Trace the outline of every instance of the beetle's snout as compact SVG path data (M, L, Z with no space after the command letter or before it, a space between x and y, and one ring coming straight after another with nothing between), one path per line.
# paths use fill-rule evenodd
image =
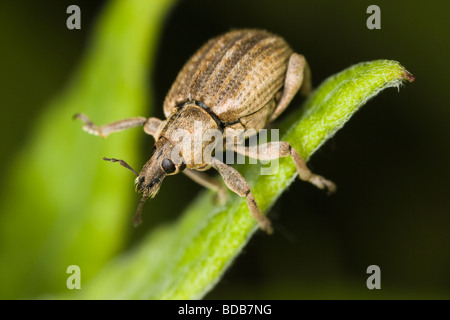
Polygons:
M136 191L145 194L143 195L147 195L152 198L157 194L160 188L163 178L164 180L165 174L161 171L160 174L147 176L141 173L141 175L137 177L135 181L136 187Z
M136 185L136 191L137 191L143 194L135 215L134 221L134 225L137 226L141 223L142 220L141 217L144 204L149 198L153 198L158 192L160 188L163 179L165 175L164 174L160 175L151 175L151 178L149 178L149 170L145 170L143 169L135 181Z
M137 191L143 194L142 198L139 204L134 220L135 227L141 223L141 219L142 211L144 204L149 198L153 198L158 192L161 186L163 180L166 175L165 172L156 165L156 161L152 157L145 165L138 176L135 181Z
M154 148L153 153L151 157L143 167L140 173L135 181L136 185L136 191L143 193L144 196L148 196L152 198L157 194L159 190L163 180L167 174L164 170L161 165L162 160L165 158L166 154L170 153L170 149L167 144L165 144L160 141L158 141Z
M144 203L150 198L155 197L159 190L163 181L166 176L175 174L183 170L185 166L184 163L179 164L175 164L171 159L172 145L164 139L159 139L156 143L151 157L144 166L135 181L136 191L142 193L143 196L139 204L135 218L135 225L140 224L142 210Z

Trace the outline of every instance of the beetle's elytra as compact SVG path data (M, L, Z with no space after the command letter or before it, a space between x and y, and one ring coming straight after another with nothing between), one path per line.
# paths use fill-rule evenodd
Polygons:
M180 148L175 152L180 143L179 137L175 133L181 129L194 135L195 123L200 123L204 130L213 129L221 132L224 140L234 130L238 129L258 131L277 118L285 109L298 91L305 95L311 91L310 70L304 57L294 52L282 38L263 30L244 29L229 32L210 40L191 57L180 72L168 93L164 102L165 120L139 117L122 120L99 127L93 124L85 114L78 114L74 116L84 122L83 129L92 134L105 137L114 132L138 126L144 126L144 131L155 138L152 155L139 174L130 167L122 160L104 158L119 163L136 173L136 189L143 194L134 222L139 224L143 204L147 199L156 195L164 178L168 175L173 175L183 171L188 176L202 185L218 192L221 198L225 199L226 189L221 182L201 172L212 167L219 171L227 187L240 196L245 197L250 211L263 230L272 234L271 221L261 213L248 184L238 171L205 152L208 146L225 143L216 139L205 141L196 148ZM262 148L255 149L226 144L226 148L253 158L269 160L287 156L291 156L296 166L300 179L307 181L330 193L335 191L335 186L331 181L312 173L296 150L287 142L269 142ZM197 159L199 154L203 155L200 161L187 161L187 159Z

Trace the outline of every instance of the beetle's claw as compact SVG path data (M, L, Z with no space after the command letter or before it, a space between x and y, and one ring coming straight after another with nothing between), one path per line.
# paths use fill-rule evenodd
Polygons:
M313 175L309 181L310 182L317 187L322 190L326 191L328 195L335 193L337 188L335 183L319 175Z
M266 232L266 233L270 235L273 234L273 229L271 221L267 218L263 219L265 220L258 221L259 224L261 229Z

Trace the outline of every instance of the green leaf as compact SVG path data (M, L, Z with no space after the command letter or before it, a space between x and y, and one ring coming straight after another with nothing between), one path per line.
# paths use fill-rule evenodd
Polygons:
M110 138L107 143L88 135L81 130L81 124L71 119L75 112L85 112L96 122L100 124L136 115L148 115L148 76L157 44L162 21L173 0L148 1L144 0L117 0L109 3L102 14L83 62L66 91L49 104L33 126L31 138L15 160L3 187L9 193L1 195L0 248L0 298L16 299L66 290L67 267L73 264L80 265L84 281L93 276L123 245L125 227L129 225L130 203L132 192L129 172L107 165L101 160L103 156L120 156L135 164L138 157L137 140L139 130L132 130Z
M81 291L81 298L114 299L201 299L220 279L223 274L258 228L247 208L245 200L235 195L230 195L229 200L225 205L220 207L211 205L211 192L204 192L193 202L176 223L161 227L146 237L140 245L113 261L105 268L88 284ZM414 77L395 61L379 60L359 64L345 70L327 79L314 93L304 105L301 111L295 114L281 126L287 128L287 132L281 139L289 141L306 160L347 121L368 100L387 87L399 87L403 80L413 81ZM272 175L260 175L260 166L254 165L246 170L245 178L249 181L261 210L267 211L274 202L296 177L295 167L291 159L284 158L279 161L278 171Z

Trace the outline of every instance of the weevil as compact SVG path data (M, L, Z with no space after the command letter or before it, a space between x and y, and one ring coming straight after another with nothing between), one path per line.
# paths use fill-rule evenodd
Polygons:
M310 69L304 56L294 52L284 39L267 31L252 29L232 30L210 40L199 49L187 62L179 73L165 98L163 108L166 119L137 117L122 120L101 126L95 126L85 114L76 114L74 117L84 122L83 129L89 133L104 137L115 132L143 125L144 132L154 137L155 143L151 156L139 173L134 170L123 160L104 158L109 161L118 162L138 175L135 181L137 191L143 194L138 207L134 221L137 225L141 220L142 207L147 199L152 198L157 194L165 177L182 172L203 186L216 191L222 200L227 195L226 187L241 197L245 197L250 212L263 230L270 234L273 230L270 220L261 213L248 183L237 170L208 153L197 162L185 160L195 158L198 153L203 153L207 145L224 143L214 140L205 141L196 148L183 148L173 152L180 141L174 138L174 133L181 128L190 133L195 132L194 123L199 121L204 129L220 130L224 140L231 130L241 129L258 131L277 118L287 107L297 92L307 96L312 90ZM290 156L295 164L299 178L331 193L336 189L335 184L321 176L311 172L300 155L287 141L268 142L259 148L241 147L226 144L225 148L252 158L268 160ZM219 180L203 172L211 168L217 169L226 186Z

